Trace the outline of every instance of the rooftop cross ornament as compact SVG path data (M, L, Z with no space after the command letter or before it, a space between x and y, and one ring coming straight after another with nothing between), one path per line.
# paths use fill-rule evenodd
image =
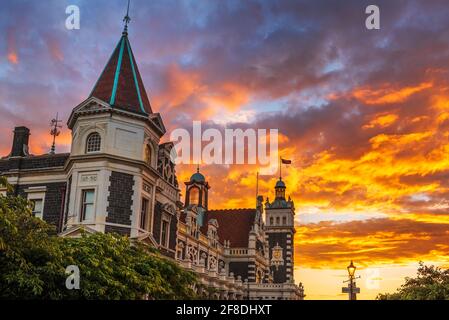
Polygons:
M123 19L124 23L125 21L124 32L125 33L127 33L127 29L128 25L131 20L131 18L129 16L129 12L130 0L128 0L127 11L127 12L124 18Z
M59 136L60 132L60 130L58 129L62 128L62 125L60 123L63 121L58 118L58 114L57 112L56 118L52 119L50 123L51 130L50 133L53 137L53 142L51 147L50 154L55 154L55 141L57 136Z

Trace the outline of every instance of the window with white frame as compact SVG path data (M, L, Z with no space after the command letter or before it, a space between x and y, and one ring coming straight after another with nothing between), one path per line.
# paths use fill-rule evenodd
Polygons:
M81 208L80 221L92 221L94 218L94 208L95 190L93 189L84 189L86 190L82 190L81 200L82 200L81 204Z
M45 186L30 186L29 188L25 189L25 191L27 195L27 200L30 201L33 216L43 219L44 204L45 200L46 188Z
M169 221L164 219L162 220L161 229L161 235L160 242L161 246L166 247L168 247L169 233Z
M89 135L86 141L86 153L96 152L100 151L101 145L101 137L99 133L95 132L90 134Z
M149 220L149 200L145 198L142 198L141 207L140 226L141 229L148 230L149 226L148 224Z
M30 200L31 204L31 207L33 216L38 218L43 219L43 199L32 199Z

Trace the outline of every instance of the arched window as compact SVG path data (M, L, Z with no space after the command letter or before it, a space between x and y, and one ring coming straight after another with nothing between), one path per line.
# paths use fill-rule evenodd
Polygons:
M270 225L273 225L274 223L274 218L272 217L270 217Z
M147 164L151 166L151 164L152 152L151 147L148 143L145 147L145 151L144 160Z
M280 225L280 218L278 217L276 217L276 225Z
M198 205L199 203L199 188L197 187L192 187L189 191L189 204L194 204Z
M86 141L86 153L88 153L100 151L101 143L101 137L99 133L95 132L89 135Z

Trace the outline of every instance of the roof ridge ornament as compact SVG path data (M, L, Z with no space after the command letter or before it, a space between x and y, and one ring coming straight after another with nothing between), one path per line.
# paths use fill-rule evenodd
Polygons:
M50 123L51 130L50 131L50 135L53 136L53 140L50 152L51 155L55 154L55 144L56 138L61 132L62 131L58 130L62 128L62 123L61 125L62 120L58 118L58 113L57 113L55 118L52 119Z
M128 32L128 25L131 20L131 18L129 16L129 10L130 4L130 0L128 0L127 10L126 14L123 19L123 22L125 22L124 29L123 33L121 33L125 36L127 36Z

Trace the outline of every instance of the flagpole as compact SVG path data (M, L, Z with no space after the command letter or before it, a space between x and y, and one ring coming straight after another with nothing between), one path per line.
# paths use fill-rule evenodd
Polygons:
M280 176L279 174L279 179L282 180L282 170L281 172L282 164L282 159L283 158L279 157L279 170Z
M259 173L257 170L256 183L256 208L258 204L258 189L259 185L258 184L259 177Z

